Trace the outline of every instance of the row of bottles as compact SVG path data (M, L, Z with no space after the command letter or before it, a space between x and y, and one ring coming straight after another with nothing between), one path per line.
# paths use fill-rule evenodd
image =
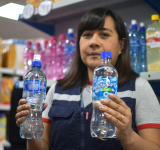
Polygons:
M147 30L145 29L145 25L142 21L140 24L138 30L137 21L135 20L131 20L131 25L129 30L130 46L131 65L134 71L138 73L139 74L140 72L155 71L160 71L160 30L159 15L153 15L151 16L152 24L148 26Z
M139 74L141 72L147 72L147 68L146 51L146 38L145 27L143 22L140 23L139 30L137 26L137 21L135 20L131 20L131 26L129 31L130 45L130 51L131 61L131 65L134 71L138 73Z
M48 80L54 80L63 78L68 72L69 69L76 49L76 41L74 37L74 32L72 28L69 28L68 30L67 39L65 34L60 34L59 37L59 41L55 36L51 36L49 40L44 40L43 47L42 49L41 46L39 42L35 43L35 48L32 47L32 45L31 41L27 41L26 43L26 47L24 50L23 56L24 58L24 76L31 68L31 64L33 59L33 55L35 54L39 54L41 55L42 65L42 71L45 73Z

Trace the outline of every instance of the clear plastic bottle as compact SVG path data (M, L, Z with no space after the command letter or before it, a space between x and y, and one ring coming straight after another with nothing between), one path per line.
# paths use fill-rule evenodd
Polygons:
M31 105L30 111L28 115L24 117L26 118L25 119L20 125L20 134L21 138L32 139L32 138L39 139L42 137L43 133L43 128L44 130L42 119L42 113L43 103L45 99L46 95L46 82L47 82L45 74L41 71L41 56L37 54L35 54L34 57L34 59L32 63L32 70L29 71L25 76L24 80L23 97L27 101L26 103Z
M112 56L111 52L103 51L105 52L101 52L101 64L97 67L94 69L93 78L92 97L93 107L93 111L91 121L90 132L91 130L91 136L97 138L111 138L115 136L115 130L116 130L115 126L104 117L104 113L103 112L99 110L99 106L102 105L100 102L101 99L109 99L108 94L109 93L117 94L118 86L118 74L116 70L112 65L111 62Z
M157 14L151 16L152 23L149 26L146 31L146 35L147 49L147 62L148 70L149 72L156 71L160 71L160 28L159 19L159 15L155 15Z
M57 67L56 71L57 79L60 79L64 77L64 73L63 73L65 66L65 62L64 51L64 47L66 38L65 34L60 34L59 37L59 39L56 50L56 62L57 66L56 69Z
M141 51L140 38L139 33L137 29L137 21L135 20L131 20L131 27L129 32L130 46L131 63L132 68L135 72L139 74L140 72L140 67L141 61L140 57L141 55Z
M41 56L42 64L42 70L44 73L45 75L46 73L46 64L47 66L46 61L47 61L46 57L46 53L48 42L48 40L44 40L43 45Z
M31 66L33 59L34 51L32 47L32 42L31 41L27 41L26 43L26 47L24 48L23 55L24 66L24 70L23 79L24 77L29 70L31 70Z
M141 56L140 72L147 72L147 60L146 45L146 35L145 26L143 22L141 22L139 28L140 41L141 47L141 53L140 58Z
M49 42L48 40L48 45L46 51L46 65L47 63L46 68L46 76L48 80L55 80L57 79L56 72L56 54L57 40L55 36L51 36Z
M41 44L38 42L36 42L35 45L34 54L38 54L42 56L41 57L42 67L41 68L44 73L45 73L44 70L44 66L45 64L44 59L45 55L44 57L44 52L41 47Z
M76 41L74 37L74 32L72 28L69 28L68 31L67 37L64 48L65 62L65 68L64 72L65 76L67 74L69 70L74 56L76 49Z

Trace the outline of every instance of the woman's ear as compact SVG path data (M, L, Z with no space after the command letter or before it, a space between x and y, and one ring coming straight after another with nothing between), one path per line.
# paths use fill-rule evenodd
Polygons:
M124 39L120 40L119 45L119 54L121 54L124 47L125 41L127 39L123 38Z

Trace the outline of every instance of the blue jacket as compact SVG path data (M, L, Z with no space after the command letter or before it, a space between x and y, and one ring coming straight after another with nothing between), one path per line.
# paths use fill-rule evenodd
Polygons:
M115 138L107 139L107 141L103 141L95 138L92 138L90 134L90 122L92 115L92 104L89 104L84 110L84 115L83 119L81 118L80 103L80 95L81 87L79 86L74 85L70 87L65 90L62 90L60 86L57 84L55 88L55 94L60 94L57 98L53 100L53 103L51 108L49 112L49 117L52 118L51 125L51 150L123 150L123 148L119 140ZM135 116L135 107L136 99L128 96L120 98L131 108L132 116L132 127L135 132L136 132ZM132 91L130 92L135 92L135 79L127 82L121 86L118 87L118 92L124 92L128 90ZM62 95L65 96L64 94L66 94L70 96L76 95L78 99L72 100L74 99L68 100L70 101L62 100ZM87 121L86 119L86 112L89 112L88 119Z

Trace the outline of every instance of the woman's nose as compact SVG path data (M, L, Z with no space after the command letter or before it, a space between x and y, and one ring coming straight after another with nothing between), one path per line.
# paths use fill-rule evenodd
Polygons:
M98 48L100 45L98 41L98 37L94 36L91 38L91 39L89 44L91 48Z

